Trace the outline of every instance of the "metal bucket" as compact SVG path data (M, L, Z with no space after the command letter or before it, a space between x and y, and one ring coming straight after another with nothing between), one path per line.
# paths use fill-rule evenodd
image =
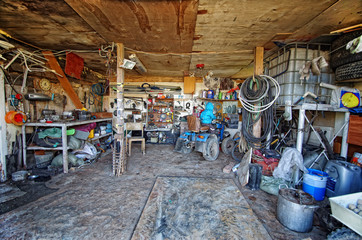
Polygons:
M278 201L277 210L277 219L286 227L291 230L298 232L308 232L312 230L313 224L313 220L314 210L319 207L315 203L315 201L311 195L301 190L285 188L286 189L279 189Z

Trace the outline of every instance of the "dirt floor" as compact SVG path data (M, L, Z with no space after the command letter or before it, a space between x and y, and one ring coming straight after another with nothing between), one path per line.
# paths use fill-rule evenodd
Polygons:
M186 155L172 152L173 146L167 145L146 145L146 155L141 155L140 146L134 145L132 151L132 155L128 160L128 170L125 174L118 178L112 175L111 154L100 159L94 164L75 169L67 174L59 174L46 183L47 188L58 189L56 191L0 216L0 224L1 228L0 239L127 239L131 238L153 187L157 176L176 176L226 178L234 178L233 173L229 174L223 173L222 168L232 160L223 154L214 162L204 161L200 153L193 153ZM311 233L297 233L289 230L281 225L276 218L276 209L277 197L259 190L253 191L245 187L240 190L255 214L273 239L305 239L309 237L314 240L326 238L326 232L318 226L314 226Z

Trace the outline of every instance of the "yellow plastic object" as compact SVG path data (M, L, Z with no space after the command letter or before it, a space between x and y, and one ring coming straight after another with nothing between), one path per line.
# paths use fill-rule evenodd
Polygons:
M88 138L94 138L94 129L92 129L89 134Z
M359 99L355 94L351 92L346 92L348 93L344 93L341 97L342 105L348 108L353 108L359 106Z
M82 111L89 111L87 109L83 107L81 110Z

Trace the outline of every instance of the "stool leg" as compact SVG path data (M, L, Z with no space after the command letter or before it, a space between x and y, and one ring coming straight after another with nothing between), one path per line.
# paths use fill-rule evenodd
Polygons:
M129 146L129 151L128 156L131 156L131 147L132 141L130 141L128 142Z
M145 140L142 140L142 153L145 154Z

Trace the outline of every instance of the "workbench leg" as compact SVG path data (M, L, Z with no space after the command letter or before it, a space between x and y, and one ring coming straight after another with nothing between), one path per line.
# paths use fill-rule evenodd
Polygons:
M26 147L27 147L26 144L26 126L23 125L22 128L22 147L23 161L23 165L26 170L27 166L27 162L26 155L27 154L26 150L27 152Z
M348 134L349 124L346 124L346 126L344 126L342 137L341 150L341 156L345 158L347 158L348 146L347 140L348 136ZM349 120L350 114L349 112L345 112L345 116L344 122L348 122Z
M68 173L68 160L67 143L67 135L66 133L67 127L63 125L62 128L62 139L63 155L63 171L64 173Z
M304 116L305 114L305 110L303 109L299 109L299 113L298 128L297 139L296 144L296 148L302 155L302 150L304 134L304 126L305 120ZM299 181L300 176L299 169L297 168L295 168L293 174L293 182L296 183Z

